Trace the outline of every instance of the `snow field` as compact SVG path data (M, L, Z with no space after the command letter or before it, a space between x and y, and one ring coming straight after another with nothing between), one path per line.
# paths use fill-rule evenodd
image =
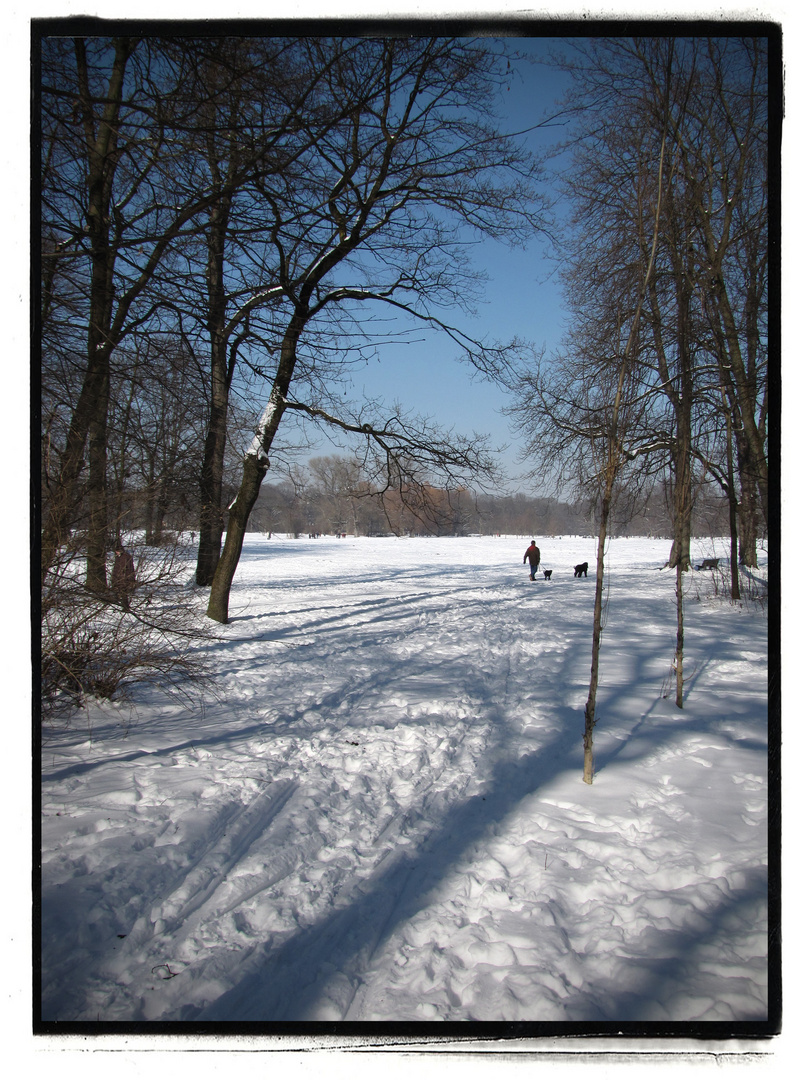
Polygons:
M95 704L69 728L43 734L42 903L43 1019L196 1021L491 1020L583 1021L764 1019L767 1015L767 620L754 604L739 608L713 600L709 574L691 576L686 635L688 691L683 711L665 696L674 644L674 576L661 570L670 544L652 540L611 541L608 622L603 638L593 787L581 783L583 711L590 668L593 579L573 579L573 564L596 558L589 538L537 539L553 582L530 582L521 561L529 538L287 540L250 536L232 595L232 619L211 648L217 693L196 713L144 691L132 704Z

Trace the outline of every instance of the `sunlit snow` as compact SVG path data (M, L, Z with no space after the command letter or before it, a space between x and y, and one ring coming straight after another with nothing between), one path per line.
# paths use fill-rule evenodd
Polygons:
M537 538L552 580L531 582L521 560L529 537L287 539L248 535L231 596L231 620L210 649L217 679L202 711L135 687L132 703L99 703L44 731L42 754L42 1019L69 1021L503 1021L734 1021L767 1019L767 617L759 600L734 605L715 596L715 571L688 575L685 707L676 708L670 673L675 637L674 571L662 570L670 542L619 538L609 544L608 604L595 735L596 782L582 783L583 714L590 668L595 552L591 537ZM727 553L698 540L694 557ZM575 580L572 566L587 559L591 576ZM756 580L767 580L765 552Z

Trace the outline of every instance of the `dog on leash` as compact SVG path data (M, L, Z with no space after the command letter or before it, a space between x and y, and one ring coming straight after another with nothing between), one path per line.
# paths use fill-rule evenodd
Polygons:
M544 577L546 580L550 580L553 572L551 569L543 569Z
M583 563L575 566L574 569L574 576L577 577L587 576L588 566L588 561Z

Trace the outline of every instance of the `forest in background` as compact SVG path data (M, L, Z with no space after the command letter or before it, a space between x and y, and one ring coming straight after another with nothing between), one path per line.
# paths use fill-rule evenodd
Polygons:
M362 464L351 457L328 455L311 457L305 464L291 466L287 478L264 482L248 523L248 532L283 534L295 538L308 535L423 536L516 535L525 536L595 535L595 505L586 497L566 501L556 497L518 492L494 494L463 487L449 490L423 483L410 496L408 490L378 492L363 474ZM122 488L119 499L120 531L150 547L173 546L180 533L196 535L199 511L193 473L183 486L181 473L176 473L172 500L158 505L151 486ZM617 498L612 535L667 538L672 532L672 493L663 482L640 493L631 487ZM727 503L720 488L709 481L696 488L693 512L693 528L695 536L724 538L727 532ZM234 473L225 484L226 495L235 496L238 482ZM80 548L85 536L80 523L74 535L74 547ZM531 476L525 482L530 493L534 485Z
M463 487L452 491L436 488L422 489L419 499L409 503L406 492L374 494L358 480L350 460L337 457L314 458L293 479L276 484L265 484L250 521L250 531L285 533L292 536L318 534L463 536L478 535L514 535L525 536L594 535L594 506L586 498L567 502L554 497L515 493L499 495L474 492ZM613 526L613 536L669 537L671 530L671 494L661 485L637 499L628 491L618 507ZM695 535L723 537L726 530L726 510L722 492L708 484L696 501L693 518Z

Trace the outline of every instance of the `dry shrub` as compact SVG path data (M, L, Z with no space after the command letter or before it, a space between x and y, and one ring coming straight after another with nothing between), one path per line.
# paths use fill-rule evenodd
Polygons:
M43 719L69 715L90 698L118 700L129 696L136 684L152 683L168 693L193 697L209 683L203 646L212 635L200 611L198 596L185 583L189 576L188 555L177 545L160 549L129 543L136 562L137 586L125 612L112 592L102 595L90 591L84 583L85 563L80 551L67 548L48 576L42 595L41 694Z

